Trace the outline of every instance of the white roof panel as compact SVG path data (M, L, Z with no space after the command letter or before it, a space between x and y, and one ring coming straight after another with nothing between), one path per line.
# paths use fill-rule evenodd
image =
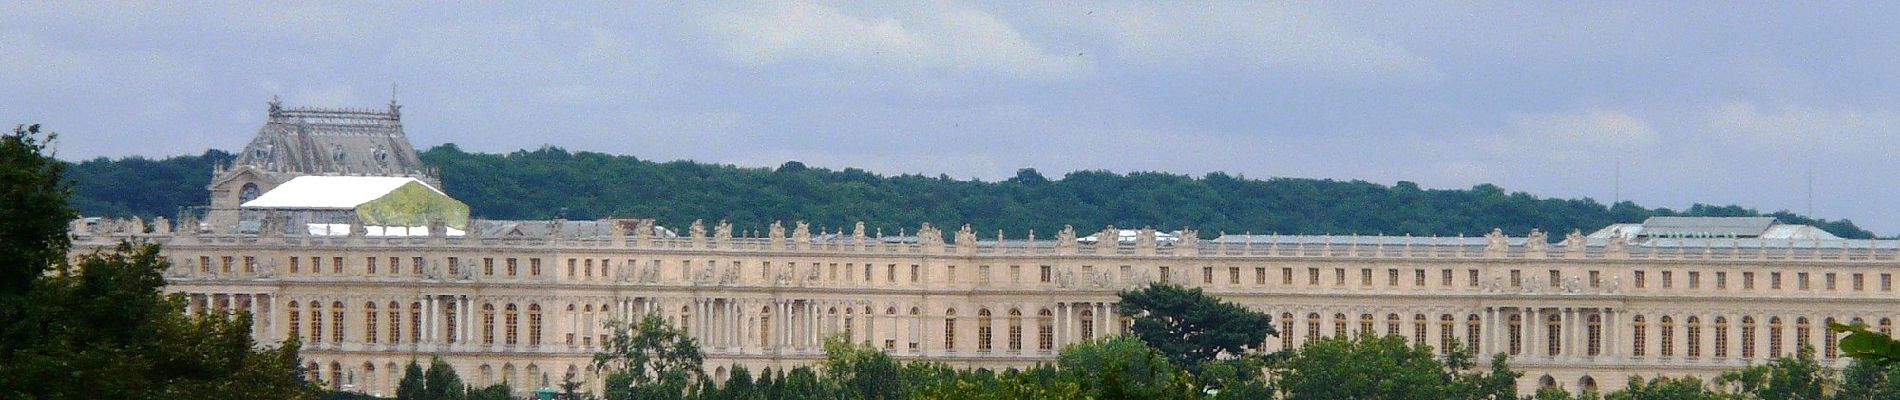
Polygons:
M411 182L419 183L440 194L440 191L417 179L409 177L355 176L299 176L240 206L244 208L338 209L350 209L381 197L398 188Z

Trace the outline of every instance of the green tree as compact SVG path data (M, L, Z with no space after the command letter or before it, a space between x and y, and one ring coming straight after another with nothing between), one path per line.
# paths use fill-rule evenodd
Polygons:
M1206 294L1199 288L1186 288L1176 285L1153 283L1144 289L1121 291L1117 312L1133 318L1132 330L1135 335L1175 363L1196 371L1206 362L1222 356L1236 357L1245 354L1248 347L1260 344L1269 336L1278 336L1268 315Z
M12 134L0 136L0 221L7 221L0 224L0 302L8 302L24 292L50 268L62 263L70 244L66 235L67 223L74 214L65 201L71 188L61 179L65 164L54 161L46 151L46 145L57 137L49 132L42 137L39 125L16 127ZM0 320L15 320L15 315L0 314ZM7 307L1 310L14 310L21 307ZM10 304L0 303L0 308Z
M1805 400L1822 399L1827 388L1833 385L1834 372L1814 360L1814 348L1804 345L1799 348L1795 357L1777 357L1762 365L1757 365L1723 373L1713 382L1717 387L1729 387L1733 394L1750 399L1771 400Z
M425 372L422 368L413 358L406 366L396 392L396 398L399 400L433 400L422 397L427 393L425 383Z
M842 337L832 337L825 340L826 359L821 363L827 377L842 386L850 399L885 400L906 398L909 392L897 362L884 352L868 345L854 344Z
M1699 379L1692 377L1673 378L1667 377L1658 377L1645 381L1638 377L1631 377L1624 389L1610 393L1604 397L1608 400L1691 400L1722 399L1727 397L1710 389Z
M1158 350L1133 337L1119 336L1071 344L1064 348L1058 356L1057 366L1069 380L1077 383L1082 393L1094 398L1122 398L1163 399L1196 397L1196 391L1189 388L1170 392L1169 389L1184 389L1170 386L1183 371L1178 365L1171 362Z
M594 355L595 367L607 373L604 382L606 398L612 400L639 399L674 399L686 396L688 389L704 378L703 367L703 356L696 340L670 325L659 315L646 315L635 325L629 325L621 321L609 321L606 326L613 333L601 352Z
M1457 346L1449 350L1443 361L1426 345L1408 345L1403 337L1392 335L1384 336L1362 335L1356 338L1335 337L1318 340L1295 351L1279 371L1278 383L1288 399L1300 400L1305 399L1513 399L1516 392L1497 387L1499 382L1514 381L1519 375L1497 362L1491 373L1473 371L1470 352Z
M431 356L431 366L425 371L423 396L419 398L426 400L461 400L467 398L467 389L452 366L440 358Z
M1854 359L1842 372L1841 383L1832 398L1836 400L1867 400L1900 398L1900 369L1890 365L1886 366Z
M16 128L11 135L0 136L0 222L0 281L0 398L76 399L81 398L315 398L319 391L302 381L298 372L298 343L293 340L278 348L261 349L251 336L252 322L249 313L186 315L183 295L165 295L162 272L171 267L156 245L122 243L113 250L83 254L68 262L67 222L73 217L65 202L67 189L61 182L61 167L44 152L53 135L41 141L38 126Z

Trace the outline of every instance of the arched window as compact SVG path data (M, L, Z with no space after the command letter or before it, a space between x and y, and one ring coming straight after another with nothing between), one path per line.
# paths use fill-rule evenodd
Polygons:
M1700 357L1701 331L1701 323L1699 317L1695 316L1689 316L1686 320L1686 344L1685 353L1688 358L1695 358Z
M1339 338L1345 338L1348 334L1348 324L1346 315L1342 313L1336 313L1334 316L1334 331L1333 336Z
M1360 314L1359 323L1359 330L1356 334L1363 336L1368 336L1374 333L1374 317L1371 313Z
M1644 315L1635 315L1632 319L1632 356L1637 357L1641 357L1645 355L1646 345L1646 327Z
M1045 352L1051 351L1054 346L1053 314L1050 310L1045 308L1038 311L1038 349Z
M483 325L482 329L483 335L483 344L488 345L494 344L495 330L495 309L493 303L484 303L481 310L481 314L483 321Z
M337 301L332 304L331 316L332 315L332 330L331 343L342 343L344 335L344 320L345 308L343 302Z
M248 182L241 186L239 193L239 204L245 203L255 199L261 196L261 191L258 185L253 182Z
M387 333L387 339L391 344L401 343L402 322L401 307L399 302L392 301L388 303L389 315L388 317L389 329Z
M365 342L373 344L378 342L379 331L378 324L380 317L376 302L368 302L365 306Z
M1008 350L1012 352L1020 352L1023 347L1023 342L1022 315L1019 309L1011 308L1008 312Z
M1390 313L1386 318L1386 335L1391 336L1395 336L1400 335L1401 318L1395 313Z
M773 340L771 329L773 307L767 306L762 308L759 313L759 326L758 328L759 342L762 347L770 348L776 345ZM606 264L603 260L603 270Z
M1547 356L1556 356L1562 353L1562 349L1561 315L1554 313L1549 315L1546 321L1547 351Z
M1440 320L1440 345L1439 349L1442 354L1449 354L1453 346L1453 342L1456 340L1455 327L1455 317L1449 314L1442 314Z
M1891 336L1893 332L1893 324L1891 318L1882 318L1879 322L1878 331L1885 335Z
M1294 326L1294 316L1289 312L1283 312L1281 315L1281 325L1280 332L1281 348L1284 350L1289 350L1294 348L1294 342L1297 331Z
M1598 314L1591 314L1586 321L1587 325L1587 332L1586 355L1591 357L1601 355L1602 343L1602 315Z
M1803 347L1807 347L1812 350L1811 333L1811 325L1810 320L1806 317L1797 317L1795 330L1796 340L1796 351Z
M1751 316L1744 316L1741 320L1740 334L1741 344L1741 358L1747 359L1751 359L1755 357L1756 343L1755 335L1756 331L1756 320Z
M1777 316L1771 316L1769 320L1769 352L1766 356L1771 358L1783 356L1782 346L1783 338L1783 321Z
M297 307L297 302L290 302L290 336L295 336L299 338L303 338L303 313L299 309L303 307Z
M843 335L847 341L856 341L855 330L855 317L856 309L849 307L847 307L844 312L842 328L843 330Z
M992 314L990 310L986 308L980 308L978 314L977 327L978 331L977 338L977 351L986 353L992 350L993 346L993 335Z
M1307 319L1307 335L1303 339L1303 344L1309 344L1318 339L1322 328L1320 314L1316 313L1309 313Z
M1728 355L1728 320L1722 316L1717 316L1714 321L1713 338L1714 347L1712 353L1715 358L1726 358Z
M1426 318L1424 314L1415 314L1413 319L1414 323L1414 328L1412 344L1415 346L1427 344L1427 334L1428 330Z
M528 308L529 322L529 332L528 343L531 345L537 345L541 344L542 332L542 323L543 319L541 307L537 304L530 304Z
M315 361L309 361L304 367L304 372L306 376L306 380L315 385L321 385L321 377L320 364Z
M1827 359L1833 359L1838 357L1838 349L1836 335L1832 329L1822 329L1824 347L1823 352L1823 357ZM1824 322L1824 326L1831 326L1837 323L1833 317L1827 317Z
M324 330L323 327L324 316L322 310L323 306L320 302L314 301L309 301L310 311L310 343L314 345L323 343Z
M377 386L376 376L377 368L373 363L365 362L362 366L364 373L363 385L360 386L368 389L365 391L373 391L379 389ZM368 336L375 336L373 333Z
M957 312L953 307L945 310L943 333L943 348L948 352L955 352L957 348L956 342L957 320Z
M1481 333L1481 318L1476 314L1471 314L1467 316L1466 333L1466 344L1468 348L1474 351L1480 351L1482 342L1480 341Z
M504 314L505 334L505 344L510 345L517 344L518 322L518 308L514 303L505 304Z
M1660 334L1659 355L1663 357L1671 357L1674 353L1674 334L1673 330L1674 326L1673 319L1669 316L1664 316L1659 319L1660 325Z
M330 382L328 382L331 389L340 389L343 384L343 373L341 363L333 361L330 365Z

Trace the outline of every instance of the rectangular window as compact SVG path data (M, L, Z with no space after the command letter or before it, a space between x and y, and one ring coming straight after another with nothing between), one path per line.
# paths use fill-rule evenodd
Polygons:
M992 278L991 267L987 265L979 265L978 277L979 283L983 284L987 284L991 282Z
M294 256L288 258L289 264L289 273L296 273L300 272L300 258Z
M1019 265L1011 265L1009 268L1010 282L1013 284L1018 284L1021 282L1020 277L1020 269L1021 269Z
M1560 270L1548 270L1549 279L1547 284L1552 288L1557 288L1561 287L1562 281L1562 276Z
M566 263L567 269L567 277L572 278L580 276L578 268L578 260L574 258L568 258Z
M1289 286L1293 284L1293 268L1282 268L1282 277L1283 285L1287 285Z
M1053 278L1053 274L1052 267L1047 265L1043 265L1039 267L1039 281L1043 283L1048 283L1052 282Z
M1798 272L1797 275L1797 280L1798 290L1806 291L1811 289L1810 283L1809 273L1805 272Z
M1475 288L1479 286L1480 276L1480 271L1477 269L1468 269L1468 285L1466 286L1470 287Z
M321 257L310 257L310 268L312 273L315 274L321 273L323 265L322 260L324 259Z
M1633 281L1634 287L1638 289L1642 289L1646 287L1645 276L1645 271L1637 270L1633 272Z
M1660 274L1660 287L1664 289L1668 289L1673 287L1673 271L1664 270Z
M1836 280L1836 274L1832 272L1824 273L1824 283L1825 289L1829 291L1833 291L1837 289Z
M228 274L233 272L234 258L233 256L220 256L221 266L221 272Z
M1516 288L1521 287L1522 283L1522 275L1520 270L1513 269L1509 273L1510 283L1511 287Z
M542 275L542 258L529 258L530 264L530 276L538 276Z
M1319 268L1308 268L1309 285L1316 286L1320 284Z
M388 258L390 270L389 272L393 275L400 274L400 257L390 257Z
M256 273L256 260L254 256L243 256L243 268L245 273Z
M1770 272L1770 288L1773 290L1779 290L1783 288L1782 281L1782 274L1779 272Z
M1880 283L1881 291L1892 291L1892 273L1882 273L1880 276Z
M1255 272L1256 280L1255 278L1256 285L1266 285L1267 281L1266 268L1262 267L1256 267L1254 271Z
M1203 284L1207 284L1211 285L1214 279L1213 276L1213 267L1203 267Z
M1864 273L1853 273L1851 279L1852 289L1855 291L1864 291Z
M1688 289L1699 289L1699 271L1687 271L1688 285Z
M887 264L887 283L893 283L897 282L896 277L896 264Z
M873 265L869 263L865 263L863 270L863 281L866 283L870 283L874 279L873 270Z
M921 271L921 266L916 264L910 265L909 278L909 282L916 283L920 281Z
M1450 269L1441 269L1441 286L1448 288L1452 287L1454 283L1454 272Z
M1753 271L1742 272L1742 286L1744 290L1753 290L1755 286L1754 282L1755 275Z
M1721 290L1725 290L1727 287L1726 282L1727 278L1726 272L1722 271L1718 271L1715 273L1716 283L1716 289Z
M1172 282L1170 271L1170 267L1165 266L1158 267L1158 272L1161 282Z
M1127 282L1131 281L1133 277L1132 272L1132 265L1123 265L1119 267L1120 273L1120 282Z
M412 257L412 261L411 265L412 275L421 275L424 263L424 257Z
M1372 269L1368 268L1361 268L1361 286L1371 286L1373 278Z
M378 269L377 257L366 257L365 270L367 274L373 274L377 273Z
M1240 284L1240 267L1229 267L1229 277L1230 285L1236 285Z
M505 261L506 276L516 276L518 268L518 263L516 258L506 258Z
M1335 268L1335 286L1345 286L1346 274L1344 268Z
M200 256L199 265L199 271L202 273L208 273L211 271L210 269L213 264L212 258L208 256Z
M1421 269L1414 269L1414 287L1422 287L1426 286L1427 282L1426 274L1425 270Z
M1388 272L1387 286L1399 286L1399 272L1397 269L1393 269L1389 268L1387 272Z
M332 257L332 263L333 273L338 274L342 274L344 267L344 257Z
M1594 270L1589 270L1588 273L1589 281L1588 283L1590 288L1601 288L1601 275L1600 271Z
M494 258L484 258L483 260L484 276L493 276L495 271L494 266Z

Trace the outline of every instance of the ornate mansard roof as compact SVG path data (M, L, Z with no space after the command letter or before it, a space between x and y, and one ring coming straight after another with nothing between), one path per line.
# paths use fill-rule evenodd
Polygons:
M400 119L400 106L392 102L387 110L352 109L286 108L274 98L270 104L268 121L238 156L235 165L255 167L270 172L303 175L329 174L425 177L428 173L403 131Z

